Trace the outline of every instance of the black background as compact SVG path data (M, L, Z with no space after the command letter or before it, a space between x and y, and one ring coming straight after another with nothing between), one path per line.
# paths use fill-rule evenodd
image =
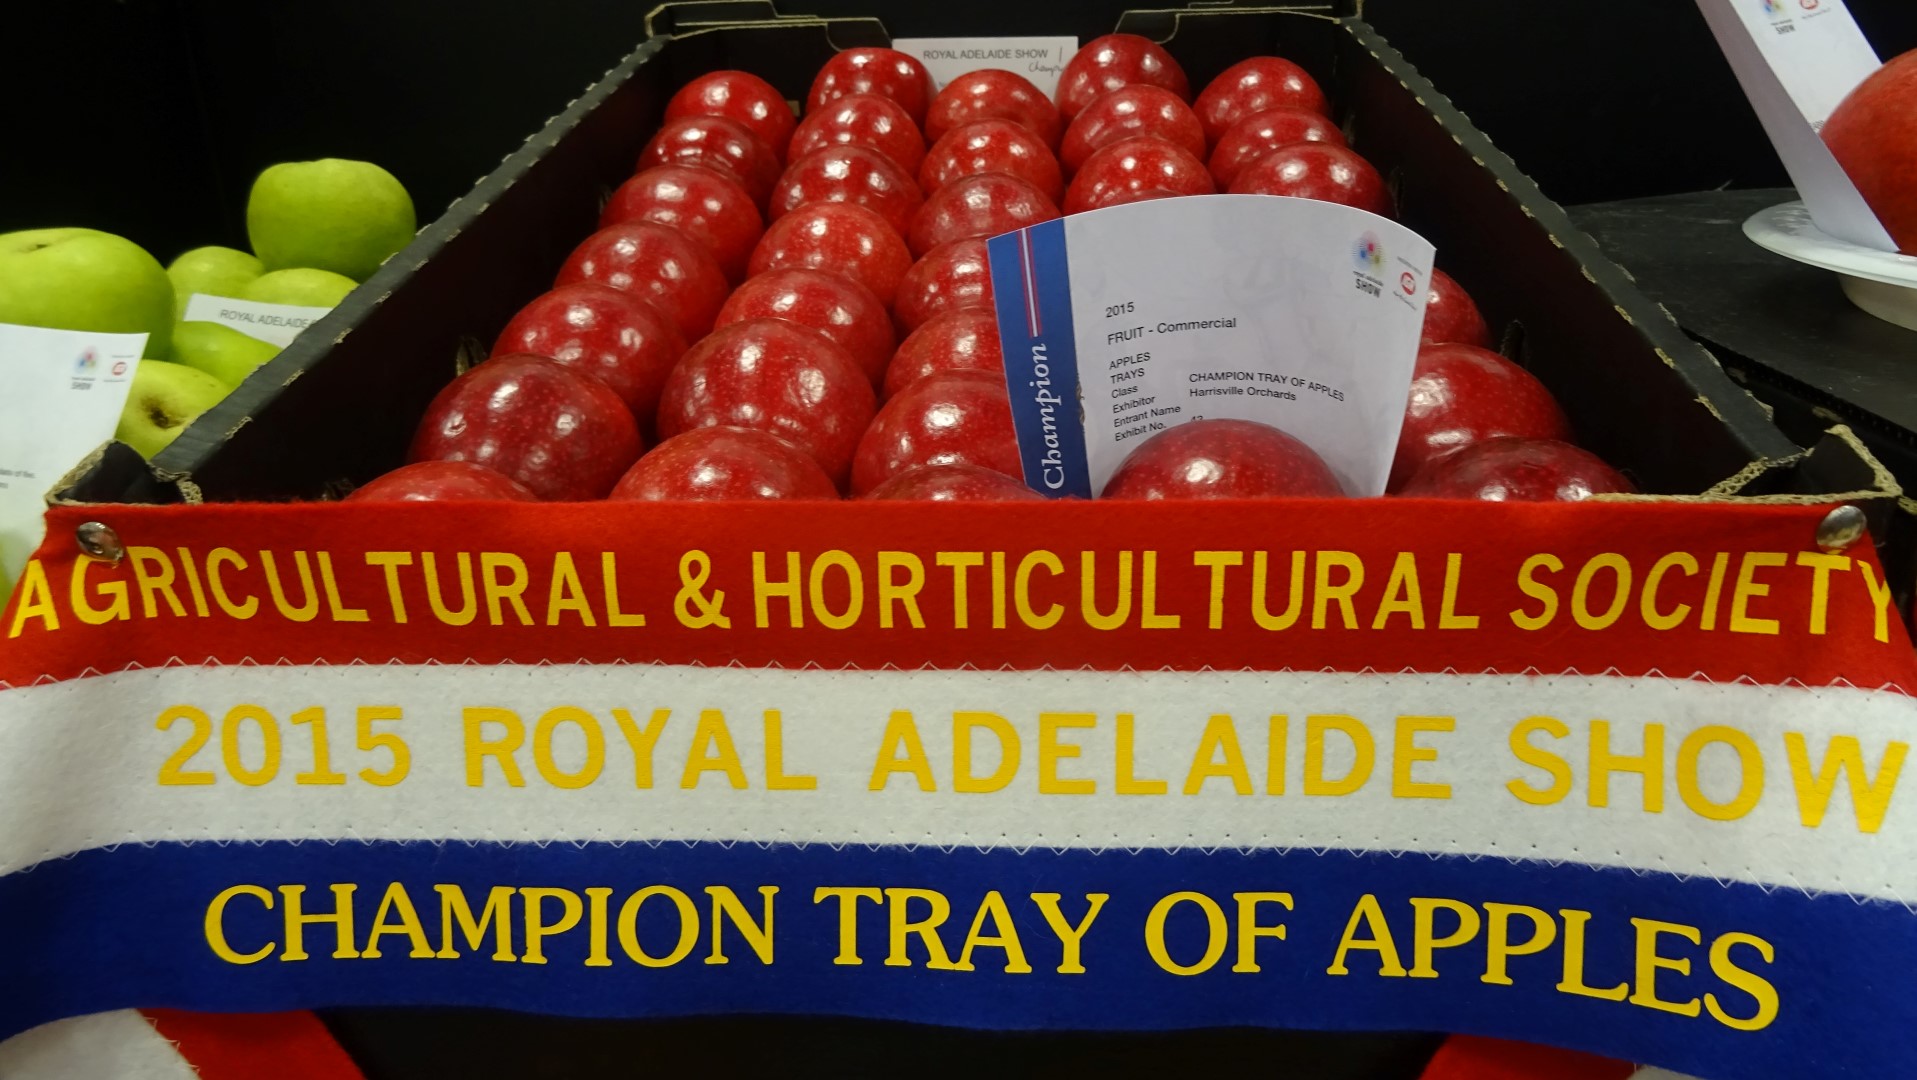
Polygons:
M642 39L650 0L337 0L322 7L243 0L45 0L9 8L7 61L0 69L7 149L0 157L0 230L79 224L127 235L165 261L193 245L220 243L244 247L245 190L258 170L277 161L334 156L374 160L393 170L414 194L422 223L434 217ZM1606 0L1601 4L1537 0L1367 0L1365 15L1559 202L1576 203L1721 187L1781 185L1783 174L1694 5L1686 0ZM917 17L960 31L1039 32L1079 11L1117 9L1112 0L980 1L940 3ZM1917 47L1917 4L1909 0L1851 0L1850 7L1885 57ZM784 11L883 15L887 0L782 0Z

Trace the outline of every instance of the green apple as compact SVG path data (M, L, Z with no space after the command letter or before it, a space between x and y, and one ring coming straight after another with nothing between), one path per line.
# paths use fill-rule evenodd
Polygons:
M255 369L277 355L281 347L254 338L222 324L200 321L189 321L178 324L174 329L173 348L176 362L211 374L230 387L236 387Z
M301 267L329 270L362 281L386 259L410 242L416 230L415 210L407 190L389 172L372 163L339 159L323 159L315 161L282 163L266 169L253 183L247 206L247 224L251 246L270 271Z
M237 298L261 302L316 307L335 307L358 285L353 279L326 270L297 268L268 272L243 287Z
M229 387L211 374L181 364L145 359L136 367L115 436L149 459L170 444L190 422L218 402L228 393Z
M225 297L237 297L244 286L265 273L265 267L259 259L249 253L221 246L207 246L193 249L177 257L166 269L175 289L175 319L183 318L190 296L196 293Z
M170 354L170 336L174 315L173 284L156 259L139 246L119 236L85 228L51 228L0 234L0 322L50 328L117 333L147 333L146 354L163 357Z

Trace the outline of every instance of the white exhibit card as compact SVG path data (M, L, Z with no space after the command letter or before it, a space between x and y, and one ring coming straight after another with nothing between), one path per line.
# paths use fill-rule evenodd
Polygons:
M7 388L0 396L0 601L6 596L44 534L45 496L68 471L114 435L135 369L144 351L147 335L60 330L0 323L0 376Z
M1040 36L1036 37L977 37L903 38L894 40L892 47L917 59L925 66L940 90L958 76L982 69L999 69L1013 72L1026 78L1048 97L1054 94L1064 66L1079 47L1078 38L1070 36Z
M334 309L327 307L267 303L195 293L190 296L181 321L203 321L221 324L261 341L284 348L308 326Z
M1781 159L1820 230L1846 241L1879 250L1896 251L1894 242L1818 134L1826 120L1848 93L1882 65L1842 0L1696 0Z
M1384 491L1404 412L1428 294L1434 247L1419 235L1389 219L1335 203L1259 195L1212 195L1142 201L1045 222L988 241L1005 369L1026 477L1032 488L1052 497L1095 496L1133 448L1169 426L1205 418L1251 419L1274 426L1305 442L1324 459L1350 496L1377 496Z

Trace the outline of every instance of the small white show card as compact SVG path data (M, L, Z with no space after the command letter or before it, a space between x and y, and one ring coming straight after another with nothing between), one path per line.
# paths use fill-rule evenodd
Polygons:
M97 333L0 324L0 376L7 389L0 397L0 601L4 599L44 534L45 497L59 480L93 450L114 437L135 368L140 361L148 335Z
M1781 159L1820 229L1841 239L1878 250L1896 251L1894 242L1822 140L1818 132L1843 98L1881 65L1879 59L1841 0L1696 0Z
M1433 256L1432 244L1394 221L1340 204L1251 194L1155 199L1047 222L990 240L992 274L1009 386L1028 483L1048 495L1095 495L1131 451L1158 430L1200 418L1246 419L1277 426L1319 452L1350 496L1382 495L1393 458L1419 342Z
M194 292L189 299L182 320L212 322L227 326L256 339L284 348L308 326L330 312L333 308L257 302Z
M918 59L926 66L938 89L942 89L956 77L983 69L999 69L1013 72L1028 79L1049 97L1054 94L1064 65L1079 48L1076 36L1026 37L903 38L894 40L892 47Z

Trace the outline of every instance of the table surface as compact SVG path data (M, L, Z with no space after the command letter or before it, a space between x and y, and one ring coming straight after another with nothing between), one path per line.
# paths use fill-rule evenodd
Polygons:
M1743 236L1742 223L1760 210L1797 198L1790 188L1699 192L1571 207L1571 217L1601 244L1609 256L1635 276L1644 293L1667 308L1690 334L1701 339L1731 365L1741 360L1812 389L1848 409L1867 414L1907 432L1917 432L1917 334L1857 310L1842 293L1836 275L1768 252Z

